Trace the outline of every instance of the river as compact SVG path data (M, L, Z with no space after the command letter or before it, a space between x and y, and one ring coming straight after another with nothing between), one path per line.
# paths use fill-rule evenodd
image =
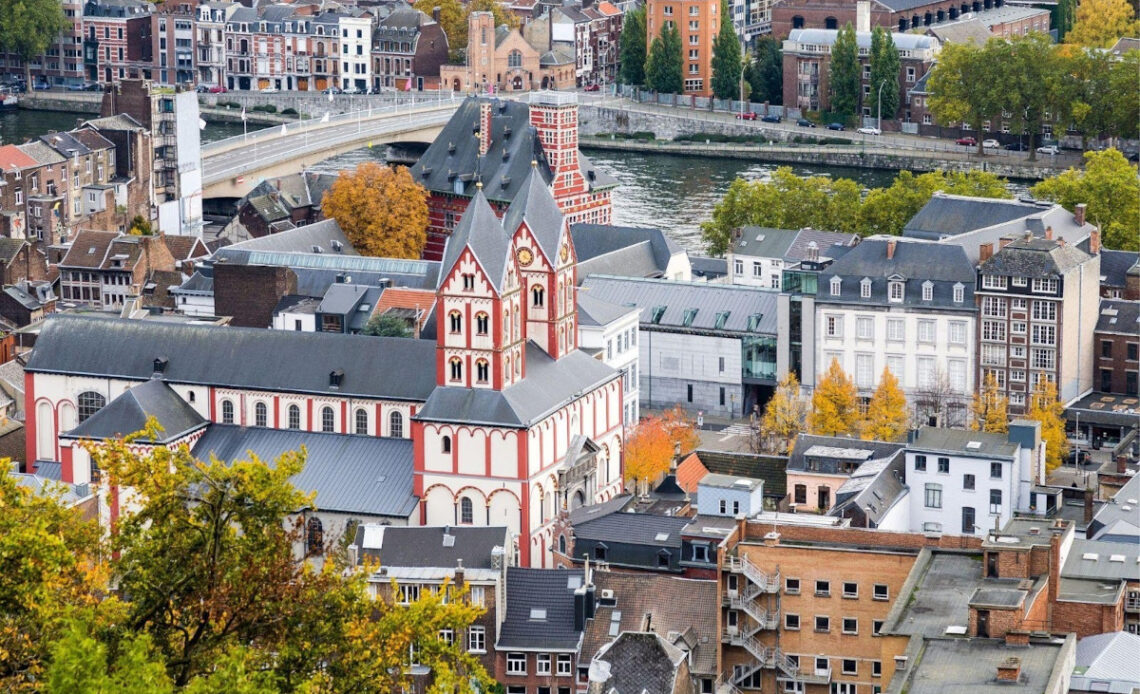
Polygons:
M713 208L735 178L762 179L775 170L776 165L724 159L703 159L668 155L602 151L586 151L596 166L620 182L613 195L615 224L631 226L654 226L660 228L689 250L699 252L702 247L699 230L700 223L710 217ZM17 110L0 113L0 143L20 143L49 131L72 129L83 114ZM819 174L850 178L867 187L887 185L893 177L893 171L820 167L792 167L799 174ZM315 167L320 170L336 170L353 166L365 160L384 160L386 147L359 150L325 161ZM204 143L242 133L242 125L210 123L201 134Z

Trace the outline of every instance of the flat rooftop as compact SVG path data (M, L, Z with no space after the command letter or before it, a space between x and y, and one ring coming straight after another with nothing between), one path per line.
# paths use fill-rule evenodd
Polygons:
M990 531L983 543L983 548L1003 548L1022 547L1049 546L1054 527L1054 520L1045 518L1015 518L1008 521L1000 531ZM1067 526L1058 530L1062 532L1067 530Z
M1063 642L1051 643L1032 643L1028 646L1007 646L1004 641L988 639L931 639L926 642L924 650L914 666L905 690L911 694L1008 694L1012 691L1022 694L1045 694L1047 686L1055 670L1064 665L1062 661ZM1018 684L997 681L997 668L1012 656L1020 660L1020 678Z
M751 491L762 485L762 481L757 479L714 473L709 473L698 482L698 486L703 486L726 489L735 489L745 491Z
M971 555L935 553L915 588L911 596L901 595L897 598L904 606L896 624L884 626L893 633L911 636L920 635L927 637L941 637L949 626L969 626L969 602L982 578L982 563L980 555Z

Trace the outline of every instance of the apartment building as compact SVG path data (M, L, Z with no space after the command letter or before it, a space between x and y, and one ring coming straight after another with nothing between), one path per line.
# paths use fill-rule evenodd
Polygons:
M1094 337L1096 353L1096 389L1101 392L1137 396L1140 377L1140 301L1102 299Z
M639 339L638 312L635 308L616 305L579 292L577 296L578 316L579 348L597 358L622 373L623 387L623 421L627 427L635 427L639 419L639 374L638 345Z
M66 254L59 263L62 301L79 302L106 310L120 310L128 296L140 296L145 281L154 271L173 271L175 262L162 237L123 235L112 232L82 231L71 243Z
M792 511L823 514L829 512L839 499L839 492L865 463L892 460L904 448L902 443L870 441L849 438L800 434L797 438L792 452L787 461L787 489L790 495L786 502ZM898 529L905 529L908 525L904 522Z
M1073 244L1055 238L1048 228L1043 239L1034 237L1030 233L1002 239L995 253L992 244L982 246L976 297L979 314L977 337L977 377L979 384L988 376L993 376L1002 392L1008 394L1011 413L1023 413L1027 406L1027 397L1042 379L1056 384L1060 401L1070 403L1093 388L1094 335L1099 313L1099 234L1094 231L1090 239L1091 253L1087 253Z
M199 9L192 3L184 2L165 2L157 5L152 18L152 28L154 47L152 51L155 61L151 74L153 80L162 85L194 85L197 80L197 71L195 66L197 33L195 23Z
M783 273L785 269L799 266L803 261L811 259L818 260L821 248L827 255L836 245L845 250L856 245L860 240L859 235L814 230L810 228L795 230L747 226L737 229L733 236L728 252L727 263L730 284L758 287L778 290L782 288Z
M239 3L223 2L202 2L197 6L196 28L196 54L197 84L212 87L226 86L226 53L225 28L228 17L240 7Z
M83 11L83 61L87 80L107 84L124 79L153 78L152 68L154 64L152 15L155 6L142 0L102 0L98 2L86 2Z
M62 224L67 228L74 227L82 217L105 211L109 207L113 210L118 201L125 205L125 188L120 196L107 200L107 191L114 192L115 187L111 183L116 171L114 144L93 130L81 129L73 131L53 133L41 136L40 140L64 160L56 165L63 167L67 185L55 188L46 184L43 190L32 187L29 191L29 216L38 219L48 219L53 211L59 211Z
M721 19L720 14L720 0L647 0L646 5L647 50L667 24L675 26L681 38L683 63L683 94L707 98L711 93L713 40L719 32ZM730 17L723 21L731 21Z
M438 11L431 17L411 6L397 9L378 22L373 34L372 59L372 87L375 92L385 88L422 90L440 88L440 66L448 62L448 39L439 22Z
M27 66L34 83L59 87L83 82L86 76L83 55L84 33L84 0L60 0L66 23L63 31L48 47L43 55L32 57ZM14 52L6 52L0 47L0 72L23 75L25 66L22 56Z
M338 16L338 27L340 34L340 87L345 90L367 92L372 86L372 34L373 28L371 15L360 10L345 12Z

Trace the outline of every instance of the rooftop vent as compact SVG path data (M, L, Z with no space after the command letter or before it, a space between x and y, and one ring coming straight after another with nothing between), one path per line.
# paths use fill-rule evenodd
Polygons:
M330 372L329 377L329 384L330 388L339 388L342 384L344 376L344 372L343 369L337 368Z
M158 356L153 361L153 371L156 376L160 376L165 373L168 363L168 359L164 356Z

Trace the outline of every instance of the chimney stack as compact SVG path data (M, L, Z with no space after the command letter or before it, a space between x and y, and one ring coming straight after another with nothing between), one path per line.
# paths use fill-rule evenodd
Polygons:
M1018 682L1020 678L1021 661L1019 657L1012 656L1005 659L997 668L997 680L1000 682Z
M435 6L432 10L432 19L439 25L441 18L441 7Z
M491 136L492 105L489 100L480 101L479 145L479 152L480 156L485 155L490 148Z
M887 242L887 246L886 253L887 259L893 259L897 245L897 241L894 239L889 239Z
M1044 237L1046 240L1053 241L1054 236L1053 230L1051 226L1047 226L1044 233Z
M1079 225L1085 225L1087 206L1084 202L1076 205L1074 212L1075 222Z
M1116 470L1117 474L1125 474L1127 467L1127 461L1128 459L1126 455L1118 455L1116 459Z
M574 591L573 597L574 599L574 630L579 632L584 630L586 621L586 615L587 589L586 585L582 585Z
M860 33L871 33L871 17L870 2L866 0L859 0L856 4L856 31Z
M1098 255L1100 252L1100 233L1098 229L1094 229L1090 232L1089 243L1089 252L1093 255Z
M1094 515L1094 491L1090 488L1086 488L1084 491L1083 502L1083 520L1085 525L1087 526L1092 522Z
M984 262L993 256L993 243L984 243L979 245L979 262Z

